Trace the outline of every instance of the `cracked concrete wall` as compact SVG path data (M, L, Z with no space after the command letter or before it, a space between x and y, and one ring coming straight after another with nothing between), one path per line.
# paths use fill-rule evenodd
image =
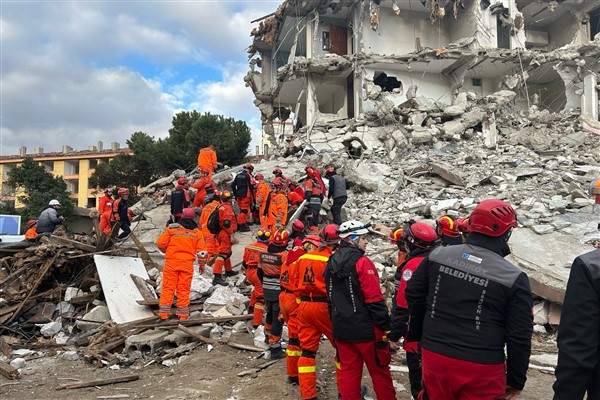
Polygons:
M580 23L574 15L570 14L566 14L556 21L543 29L548 32L549 40L549 50L556 49L573 42L578 36Z

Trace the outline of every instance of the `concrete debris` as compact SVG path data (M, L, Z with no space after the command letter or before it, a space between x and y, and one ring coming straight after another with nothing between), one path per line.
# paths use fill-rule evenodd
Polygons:
M26 360L23 358L15 358L10 362L10 366L11 366L16 369L22 369L26 367Z

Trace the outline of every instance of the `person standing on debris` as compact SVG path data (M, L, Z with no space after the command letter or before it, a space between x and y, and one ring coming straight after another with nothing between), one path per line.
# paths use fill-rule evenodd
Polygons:
M358 221L352 220L343 223L339 228L340 244L338 250L329 257L324 275L330 304L330 316L332 323L332 332L339 359L343 366L341 370L341 398L358 400L362 398L361 387L363 364L367 366L377 398L391 400L396 398L389 367L391 356L386 334L390 327L390 316L380 286L378 272L373 262L364 255L368 243L367 238L369 231L365 225Z
M401 267L405 261L407 257L407 253L404 241L403 232L403 226L395 229L391 231L389 235L389 239L390 243L398 247L397 266L396 271L394 275L394 295L398 290L400 282L401 276Z
M436 220L436 231L441 241L444 246L461 244L463 243L462 238L460 231L458 227L458 220L456 221L448 215L443 215Z
M198 157L198 169L204 169L208 171L208 179L212 180L213 173L216 169L218 164L217 160L217 156L214 145L210 145L207 147L200 149Z
M284 321L288 327L288 345L286 351L287 378L286 383L295 384L299 384L298 373L298 361L301 354L300 341L298 335L298 326L297 313L298 305L297 298L294 292L299 281L297 262L298 258L307 252L317 249L320 245L321 241L318 235L308 235L301 243L301 245L288 252L286 263L283 265L280 280L281 292L279 296L279 301L281 313Z
M340 225L342 222L341 214L342 206L347 202L347 195L348 183L343 177L339 175L334 167L329 167L326 171L326 176L329 180L328 199L331 205L331 211L334 223Z
M57 225L62 224L64 219L59 215L59 211L61 206L58 200L52 199L48 204L48 206L43 210L38 219L37 228L37 234L52 233L55 229Z
M25 240L28 241L33 241L37 238L38 232L37 234L36 228L37 220L30 220L27 222L28 228L25 233Z
M284 229L279 229L272 235L266 252L262 252L259 256L258 275L263 287L263 292L265 300L265 332L269 332L268 339L271 359L280 359L286 357L281 345L281 337L283 325L280 319L280 313L279 296L281 291L280 282L280 278L282 267L286 262L288 252L286 251L289 240L289 232Z
M290 240L293 240L293 247L301 247L303 242L304 237L306 236L304 223L299 220L297 220L293 222L292 227L292 232L290 235Z
M110 237L112 228L110 222L112 211L112 203L108 202L110 203L106 203L105 211L104 212L100 217L99 228L101 232Z
M261 173L257 173L255 179L256 177L255 189L254 193L255 197L254 201L255 205L258 209L258 213L257 217L261 227L261 230L266 230L266 226L265 221L266 217L264 213L265 208L270 192L269 184L264 180L264 175Z
M407 336L408 341L421 341L423 382L429 396L433 399L516 399L525 384L531 347L531 337L533 328L532 311L533 302L527 275L503 258L510 253L508 241L517 222L514 210L508 203L497 199L481 201L470 215L470 233L466 244L451 246L438 246L427 256L412 275L405 292L411 319ZM503 352L506 345L507 355Z
M204 203L204 201L207 195L207 188L213 187L214 183L208 178L208 170L202 167L199 171L200 175L197 182L193 183L191 187L197 190L195 197L194 195L193 203L192 207L196 208L200 208Z
M308 209L306 216L310 232L317 232L319 223L319 214L323 197L323 192L321 186L317 180L316 171L310 167L306 168L307 177L304 182L305 201L307 199Z
M131 233L130 224L131 215L130 215L127 202L129 195L129 190L125 188L119 188L117 193L119 198L114 201L112 205L111 222L111 226L113 226L119 222L119 227L123 232L118 235L118 239L122 239L126 237Z
M578 257L573 261L565 295L557 339L558 349L558 362L555 373L557 379L553 386L554 392L553 400L583 400L586 394L588 399L600 399L600 249L596 249Z
M184 208L179 222L170 224L157 240L157 245L160 251L165 253L165 263L163 269L162 290L159 302L159 317L164 320L171 316L171 307L176 291L177 297L177 305L176 314L181 321L189 318L190 291L194 269L193 264L196 259L204 259L206 251L203 236L194 220L195 214L194 210L190 208ZM203 268L201 265L201 273Z
M209 259L218 253L218 248L216 236L210 232L207 225L209 217L212 213L221 203L220 199L222 194L218 191L216 191L210 196L206 196L205 202L208 201L202 209L200 217L199 224L203 234L205 241Z
M332 331L331 320L329 314L325 281L323 274L329 258L337 247L339 239L338 226L334 224L329 224L322 228L319 234L321 241L319 248L302 255L297 262L298 282L296 286L295 293L300 302L298 309L298 328L301 351L301 355L298 361L298 373L300 389L300 393L303 399L316 399L317 394L316 355L320 345L322 335L326 336L330 343L335 347ZM336 377L338 392L341 392L341 366L336 355L334 359L336 370Z
M412 276L417 268L423 260L439 243L438 236L435 230L430 226L423 222L405 223L402 232L403 237L402 241L407 252L407 260L399 268L400 272L399 285L395 298L395 303L396 307L393 308L391 330L388 336L391 342L395 343L399 341L401 337L405 337L404 339L403 347L406 352L407 365L409 369L410 390L413 398L417 399L423 387L422 382L422 373L419 343L415 341L409 341L405 336L409 317L409 313L408 306L405 295L406 288L409 283ZM424 393L422 400L428 399L426 393Z
M171 217L168 223L178 222L181 217L183 209L190 207L190 202L188 190L187 190L189 183L188 179L184 177L178 178L176 189L171 192L171 206L170 204Z
M237 275L238 271L232 270L231 258L232 252L232 238L237 229L237 222L231 204L233 197L232 193L226 190L222 192L221 199L222 203L219 207L219 223L221 227L220 231L216 236L216 240L218 248L218 254L213 267L213 285L217 285L228 286L227 282L222 278L223 269L225 269L225 276L229 277Z
M251 208L252 200L254 196L253 192L254 188L252 184L254 179L252 175L254 168L252 164L247 164L243 166L242 171L236 175L231 185L232 191L236 199L236 201L240 209L240 212L237 217L238 231L243 232L249 232L250 229L247 223Z
M253 287L250 300L248 314L253 313L253 327L258 328L262 323L264 312L264 304L265 304L262 284L258 276L258 266L260 259L260 254L267 251L268 242L272 232L259 230L256 234L256 241L248 245L244 248L244 252L242 264L246 278Z
M276 178L273 183L273 190L270 195L269 204L265 208L268 215L266 221L266 228L272 231L272 233L284 226L287 220L288 206L288 202L285 193L285 187L283 182L280 178Z
M283 176L283 171L279 168L278 167L274 169L273 172L272 172L275 178L282 178L280 179L285 180L286 179L284 175Z
M111 203L112 205L113 200L113 196L112 198L113 193L112 188L107 188L103 190L105 191L103 196L99 198L98 208L98 212L100 216L100 218L103 214L108 208L107 203Z

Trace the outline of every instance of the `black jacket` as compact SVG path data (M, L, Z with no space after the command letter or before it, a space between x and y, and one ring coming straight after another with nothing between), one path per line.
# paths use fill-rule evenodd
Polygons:
M413 321L423 321L421 343L423 348L449 357L481 364L498 364L506 362L507 386L520 390L524 387L531 348L531 337L533 329L532 314L532 298L527 275L507 261L502 257L509 253L507 245L499 240L472 232L468 239L468 244L440 247L433 250L414 273L407 286L406 295L411 315L408 338L414 328ZM505 343L507 350L506 358L504 352Z
M330 302L330 314L334 339L352 342L363 342L376 340L375 326L383 331L389 330L390 319L386 305L380 290L378 277L375 267L372 262L365 257L363 251L342 241L338 250L329 258L324 275L327 289L328 298ZM371 277L371 285L361 284L358 276L362 275ZM367 273L366 269L374 269Z
M232 183L231 186L232 191L235 197L243 197L249 195L248 191L252 192L253 188L251 184L251 176L246 170L242 170L241 172L237 174Z
M184 208L189 208L189 201L187 200L186 191L184 188L178 186L176 189L171 192L171 215L180 216Z
M557 340L559 349L558 364L555 372L557 379L553 387L555 393L554 400L576 400L583 399L586 392L589 399L600 399L600 249L596 249L575 259L572 266L564 300Z

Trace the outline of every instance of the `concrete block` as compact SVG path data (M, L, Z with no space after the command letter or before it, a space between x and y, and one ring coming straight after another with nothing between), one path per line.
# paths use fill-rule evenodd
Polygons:
M110 313L107 306L97 306L82 317L82 320L76 322L76 326L83 331L88 331L92 329L96 328L102 325L106 321L110 320Z
M139 351L145 354L153 355L157 349L165 345L165 338L169 335L169 331L151 330L152 331L147 331L140 334L128 337L125 342L125 353L129 354L135 351Z
M549 307L547 301L543 301L539 303L533 305L533 320L534 324L540 325L544 325L548 323L548 319Z
M83 291L77 288L72 287L68 287L65 291L64 298L64 300L68 302L73 298L75 298L83 295L84 293Z
M560 320L562 311L562 306L558 304L554 303L551 303L549 307L549 311L548 320L549 323L554 326L558 326L560 324Z
M11 366L16 369L21 369L25 367L26 365L26 360L22 358L14 358L10 363Z
M71 361L77 361L79 358L77 351L67 351L63 353L59 356L63 359Z
M178 330L175 330L164 338L164 341L169 348L176 348L180 346L189 342L190 340L190 336L183 332Z
M40 332L43 336L48 338L53 336L57 334L62 328L62 323L59 321L54 321L47 324L45 324L41 327Z
M542 235L550 233L554 231L555 229L552 225L540 224L536 225L534 225L531 227L536 234Z

